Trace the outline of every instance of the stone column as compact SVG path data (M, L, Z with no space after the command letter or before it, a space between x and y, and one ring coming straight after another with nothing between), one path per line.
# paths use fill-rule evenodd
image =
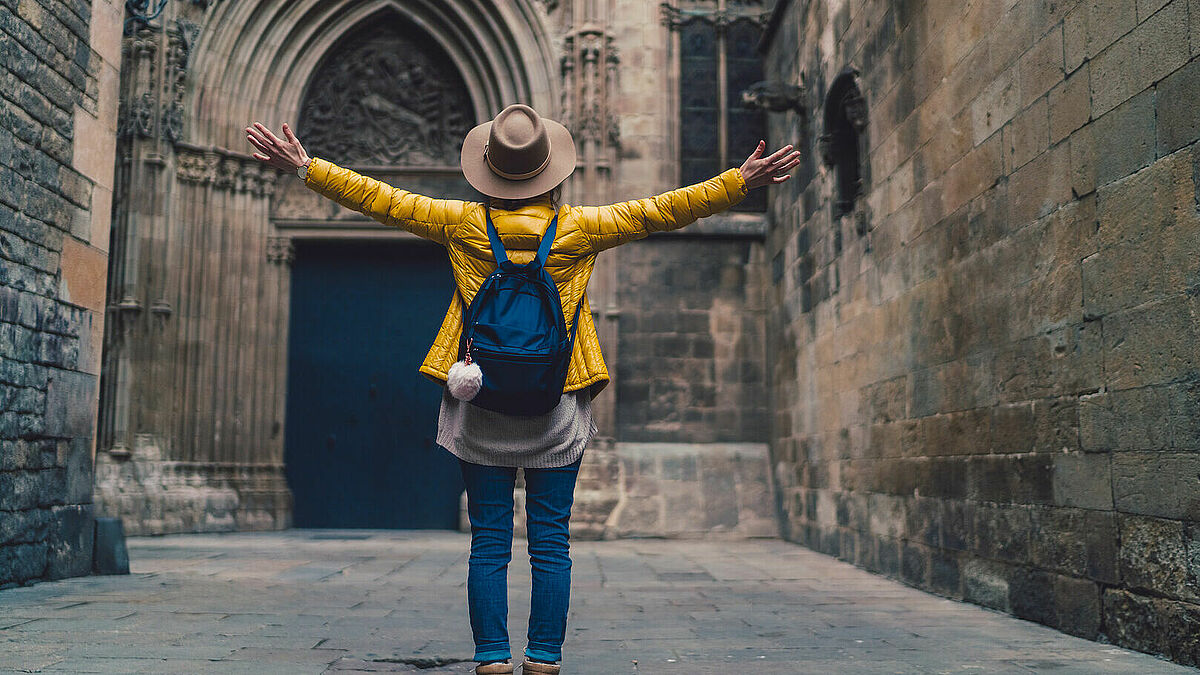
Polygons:
M574 0L561 8L564 37L561 65L564 122L572 131L578 150L578 166L571 182L568 201L578 204L598 205L611 202L612 175L619 145L619 128L612 107L619 57L609 27L613 9L611 0ZM612 487L615 482L616 458L612 450L616 425L614 420L616 387L610 385L593 403L593 415L599 431L587 452L581 470L572 527L576 536L598 537L604 534L606 519L617 501ZM616 254L611 251L597 257L587 296L611 378L616 378L618 308L616 304Z

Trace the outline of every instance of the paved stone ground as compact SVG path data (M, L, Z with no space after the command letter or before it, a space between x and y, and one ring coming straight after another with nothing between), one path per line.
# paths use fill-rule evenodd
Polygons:
M465 598L467 536L459 533L376 530L292 530L284 532L189 535L129 538L132 575L79 577L0 591L0 672L317 673L367 671L466 673L474 666ZM1198 672L1145 654L1071 637L1043 626L922 592L803 548L777 540L723 541L624 540L604 542L573 542L574 583L564 662L564 673L1178 673ZM523 541L517 540L510 575L510 629L516 656L523 650L528 608L529 569Z

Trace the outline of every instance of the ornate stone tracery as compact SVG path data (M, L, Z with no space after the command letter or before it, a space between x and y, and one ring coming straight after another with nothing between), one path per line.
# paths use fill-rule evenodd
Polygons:
M122 138L161 138L173 144L184 140L186 86L191 55L200 33L200 25L186 18L176 18L168 27L139 23L130 29L124 40L125 57L132 66L126 68L126 80L120 108L118 134ZM159 56L165 39L165 59Z
M397 21L371 26L344 39L317 70L305 98L298 127L310 154L336 157L346 165L423 166L456 164L463 137L475 123L471 99L460 74L442 51L401 22Z
M592 141L619 149L620 141L619 123L607 99L608 92L615 91L617 71L621 57L615 45L613 36L593 26L586 27L564 38L564 52L561 62L561 70L564 82L564 111L563 122L579 140ZM576 68L582 65L582 71Z
M667 2L660 3L661 19L662 23L675 31L684 23L690 20L699 19L712 23L721 31L737 20L749 20L758 24L760 28L765 28L769 21L772 11L764 8L763 0L729 0L724 8L719 8L716 0L684 0L678 5Z

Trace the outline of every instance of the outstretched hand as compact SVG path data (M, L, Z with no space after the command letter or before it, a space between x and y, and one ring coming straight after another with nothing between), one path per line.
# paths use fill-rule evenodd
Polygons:
M789 144L766 157L761 157L766 147L765 141L761 141L739 170L743 177L748 189L774 184L782 183L792 176L787 174L799 165L801 152L793 150L793 146Z
M284 121L282 128L287 140L276 137L267 127L255 121L252 127L246 127L248 141L260 151L253 153L253 157L272 166L292 172L308 163L310 159L288 124Z

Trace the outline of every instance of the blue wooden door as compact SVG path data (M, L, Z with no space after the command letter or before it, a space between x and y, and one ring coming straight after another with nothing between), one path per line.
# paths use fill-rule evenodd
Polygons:
M297 242L292 277L284 473L294 494L294 527L413 528L456 529L463 485L456 458L434 443L441 389L417 372L439 326L455 287L444 248L422 242Z

